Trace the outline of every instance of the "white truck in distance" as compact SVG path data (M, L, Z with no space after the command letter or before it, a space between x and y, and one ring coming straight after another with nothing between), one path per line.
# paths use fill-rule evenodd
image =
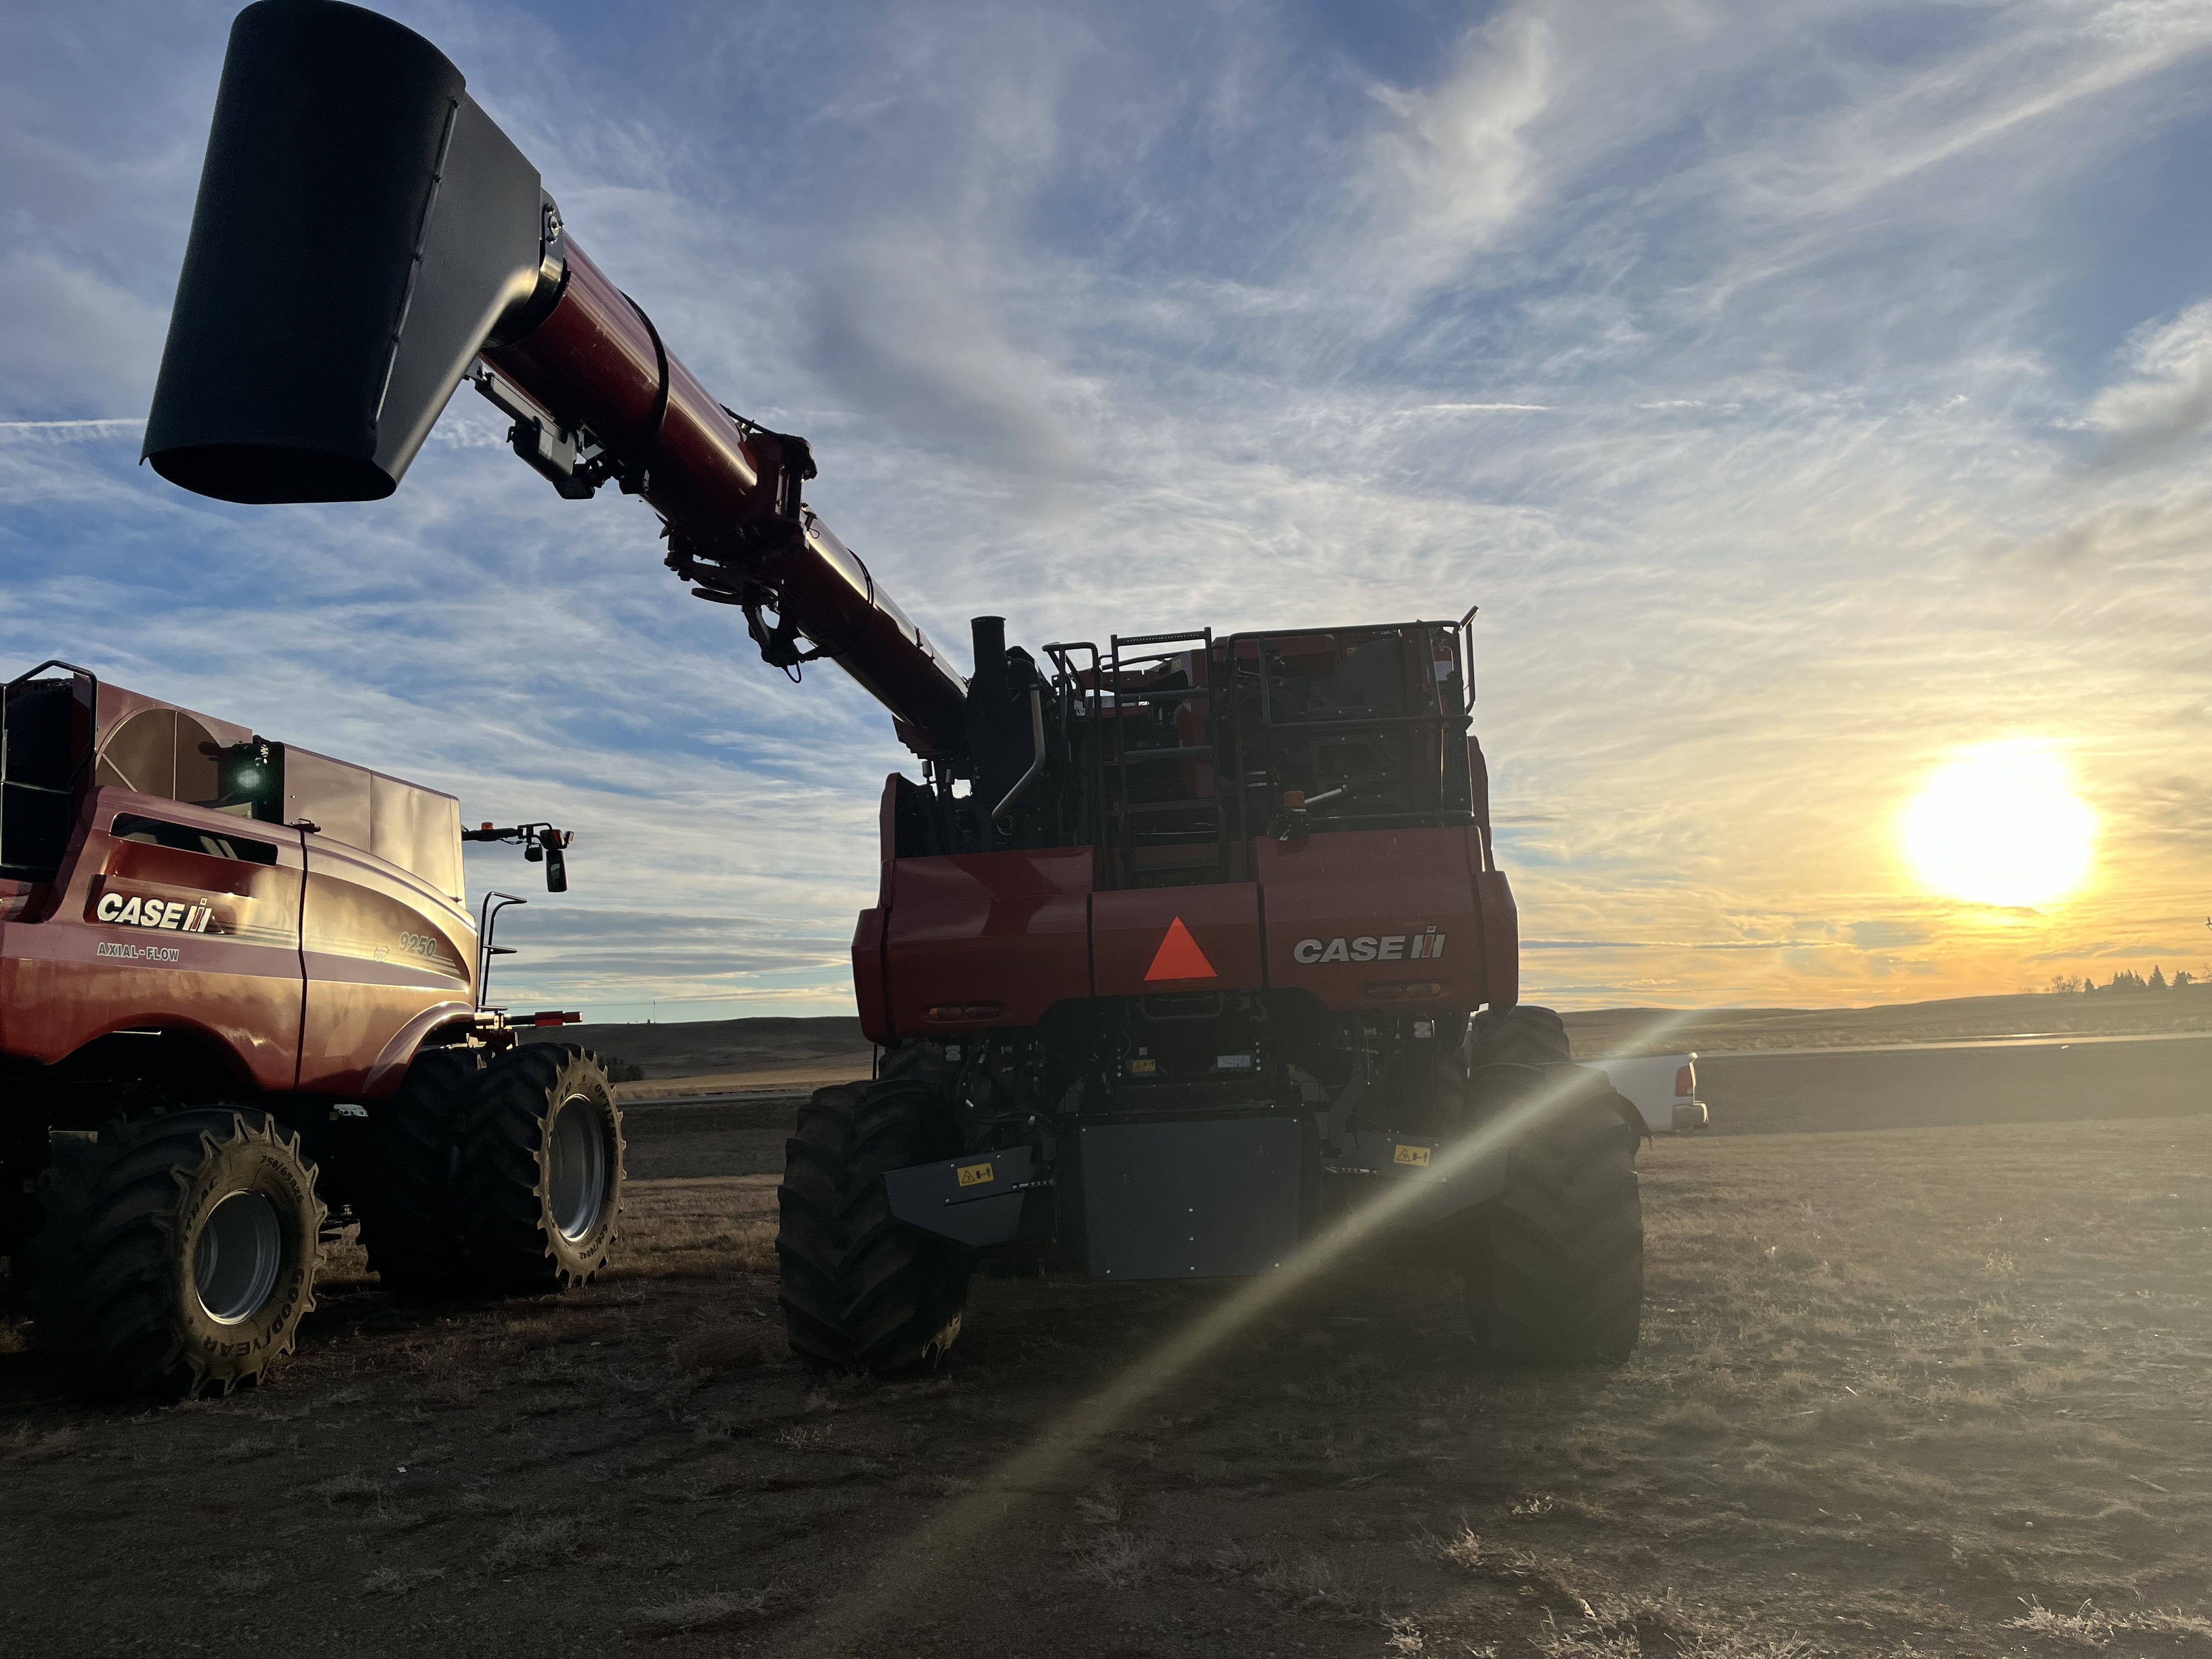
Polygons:
M1694 1054L1583 1061L1580 1063L1604 1073L1615 1090L1636 1106L1651 1133L1682 1133L1705 1127L1710 1120L1706 1104L1698 1098Z

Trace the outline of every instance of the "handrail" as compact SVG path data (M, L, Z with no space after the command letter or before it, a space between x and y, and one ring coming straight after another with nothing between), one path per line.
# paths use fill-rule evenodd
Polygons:
M516 953L513 947L496 947L492 941L499 915L510 905L527 905L527 898L489 890L480 907L480 963L477 1006L480 1010L487 1006L489 975L495 955ZM495 898L503 902L495 907L492 902Z

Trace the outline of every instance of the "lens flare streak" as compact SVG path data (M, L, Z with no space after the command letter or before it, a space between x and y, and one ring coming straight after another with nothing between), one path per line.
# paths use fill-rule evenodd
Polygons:
M1152 1399L1341 1258L1379 1236L1433 1190L1433 1182L1387 1181L1375 1197L1310 1241L1274 1274L1251 1279L1048 1427L978 1481L977 1489L915 1531L887 1556L868 1587L829 1608L811 1634L828 1648L862 1638L895 1617L921 1579L957 1571L961 1559L1008 1516L1018 1498L1050 1488L1064 1469ZM1486 1158L1502 1152L1526 1130L1568 1103L1589 1082L1590 1073L1561 1071L1546 1085L1438 1155L1428 1173L1449 1180L1464 1175ZM1663 1038L1686 1015L1656 1024L1638 1046L1647 1046Z

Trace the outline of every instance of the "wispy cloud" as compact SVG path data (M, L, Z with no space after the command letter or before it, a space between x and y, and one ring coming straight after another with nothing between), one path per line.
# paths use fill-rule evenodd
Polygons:
M2212 25L2193 9L2066 0L1875 12L1851 3L1626 8L1596 0L1449 11L859 6L565 15L411 1L398 14L441 42L544 168L579 235L726 400L817 440L816 504L935 637L963 641L969 614L1001 611L1023 640L1459 611L1479 599L1479 714L1538 994L1637 1001L1918 996L2201 949L2204 847L2194 783L2211 729L2211 317L2189 186L2207 131L2198 74ZM498 421L463 395L398 497L375 507L254 512L183 498L131 462L169 298L227 11L132 9L89 21L57 11L0 76L0 192L15 233L1 277L0 647L18 662L62 651L130 683L460 792L470 817L526 812L577 824L576 890L517 916L510 985L545 1000L704 996L816 1011L835 994L850 915L874 890L874 795L901 756L873 707L834 672L793 690L659 569L649 515L623 498L564 505L506 454ZM1949 749L2012 736L2063 740L2109 829L2096 884L2044 916L1995 915L1919 891L1893 848L1896 809ZM478 884L520 869L478 858Z
M2103 467L2133 467L2170 455L2212 430L2212 301L2199 301L2174 318L2139 330L2128 343L2131 376L2103 388L2089 404L2082 424L2112 437L2099 459Z

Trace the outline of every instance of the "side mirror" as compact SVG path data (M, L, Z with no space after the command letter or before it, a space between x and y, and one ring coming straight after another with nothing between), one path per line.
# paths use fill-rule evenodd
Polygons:
M549 829L539 831L537 843L529 849L526 856L535 859L542 856L545 867L546 884L548 892L559 893L568 890L562 836L559 831Z
M486 821L479 829L462 830L459 839L464 842L501 842L522 845L526 861L545 866L547 890L558 894L568 890L564 850L573 834L538 822L504 827Z

